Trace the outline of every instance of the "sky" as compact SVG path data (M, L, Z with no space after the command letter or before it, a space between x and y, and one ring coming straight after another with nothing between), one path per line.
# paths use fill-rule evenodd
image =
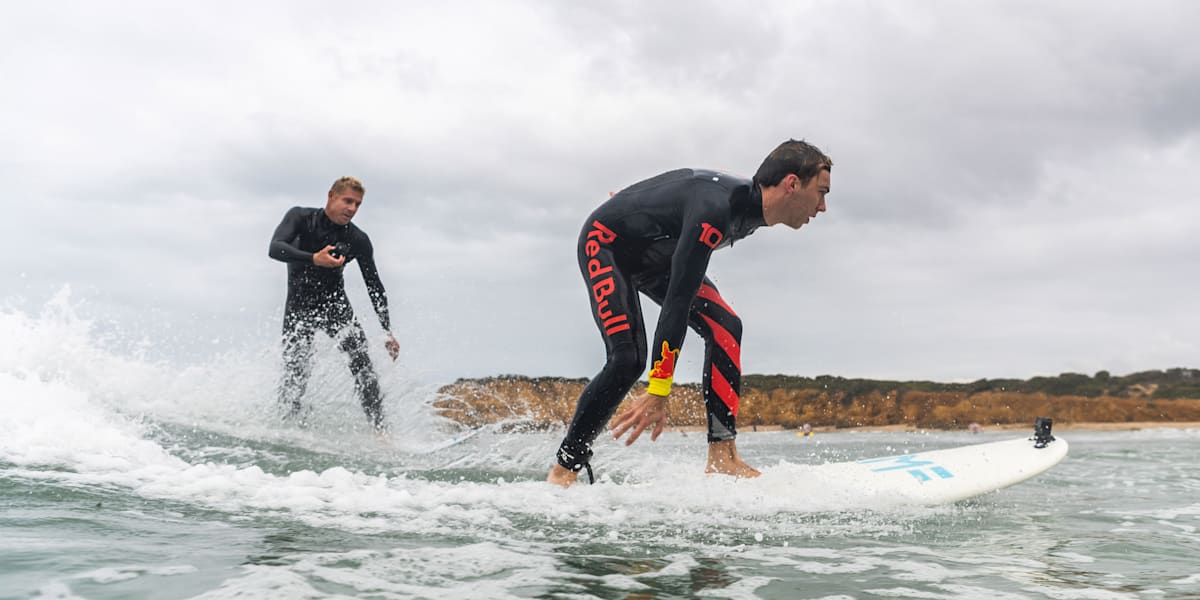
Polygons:
M835 161L827 211L798 231L776 225L714 255L708 273L744 322L742 365L746 372L953 381L1200 366L1200 201L1200 2L976 1L612 2L400 2L10 3L0 10L0 181L4 181L0 307L33 313L68 289L72 306L114 337L136 339L175 361L198 361L222 348L274 348L282 311L287 268L266 255L270 235L288 207L322 205L332 180L347 174L363 179L368 192L355 222L372 238L405 368L433 380L506 374L591 377L605 359L575 260L575 241L586 215L612 191L677 167L713 168L749 177L776 144L793 137L819 145ZM351 299L381 358L383 338L356 267L345 271ZM679 381L699 379L702 342L690 333L680 358ZM645 300L650 329L659 313Z

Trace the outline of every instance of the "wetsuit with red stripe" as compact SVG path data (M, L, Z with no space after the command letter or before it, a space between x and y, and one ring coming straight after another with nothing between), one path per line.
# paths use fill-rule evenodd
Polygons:
M745 237L764 224L760 191L750 180L707 170L677 169L622 190L598 207L586 220L578 242L578 263L586 282L594 318L607 348L607 362L581 394L573 420L558 452L558 463L577 472L591 458L590 446L628 392L650 365L648 392L662 396L669 394L686 329L690 327L705 339L703 386L710 442L734 439L740 389L740 365L741 321L705 275L712 252ZM640 291L663 308L647 352L647 338L638 295Z

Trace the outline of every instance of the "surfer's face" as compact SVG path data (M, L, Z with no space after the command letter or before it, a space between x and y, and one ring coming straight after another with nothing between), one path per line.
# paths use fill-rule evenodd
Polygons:
M329 192L325 212L328 218L336 224L343 225L350 223L363 201L363 194L352 189L346 188L341 190Z
M784 212L782 222L796 230L806 224L819 213L826 210L825 197L831 188L831 174L829 170L822 169L805 184L801 183L799 178L793 174L788 176L782 183L785 187L786 193L784 203Z

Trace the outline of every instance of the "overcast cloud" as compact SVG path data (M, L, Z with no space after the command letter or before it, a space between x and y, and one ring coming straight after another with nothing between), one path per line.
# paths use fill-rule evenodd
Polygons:
M638 2L260 3L17 3L0 10L0 175L5 184L0 302L32 311L67 284L81 312L174 350L175 360L198 360L214 343L269 347L280 325L286 268L265 255L270 233L289 206L320 206L331 181L345 173L362 177L369 191L356 221L373 239L407 368L436 380L507 373L590 377L604 359L575 263L574 241L589 210L615 190L665 170L690 165L751 175L767 152L789 136L813 141L836 161L827 212L799 231L771 227L716 255L709 272L745 322L745 371L941 380L1200 366L1197 259L1200 254L1200 2L921 2ZM351 297L370 336L380 336L356 268L346 271ZM689 336L679 378L699 378L700 344Z

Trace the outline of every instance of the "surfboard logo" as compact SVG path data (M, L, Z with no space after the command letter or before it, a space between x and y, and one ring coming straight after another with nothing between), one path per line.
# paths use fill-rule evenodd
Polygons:
M932 481L934 475L941 479L949 479L954 477L953 473L941 465L937 465L934 461L918 459L918 455L909 454L900 456L871 459L860 461L860 464L870 464L881 463L881 466L871 469L872 472L885 472L897 470L905 470L920 482Z

